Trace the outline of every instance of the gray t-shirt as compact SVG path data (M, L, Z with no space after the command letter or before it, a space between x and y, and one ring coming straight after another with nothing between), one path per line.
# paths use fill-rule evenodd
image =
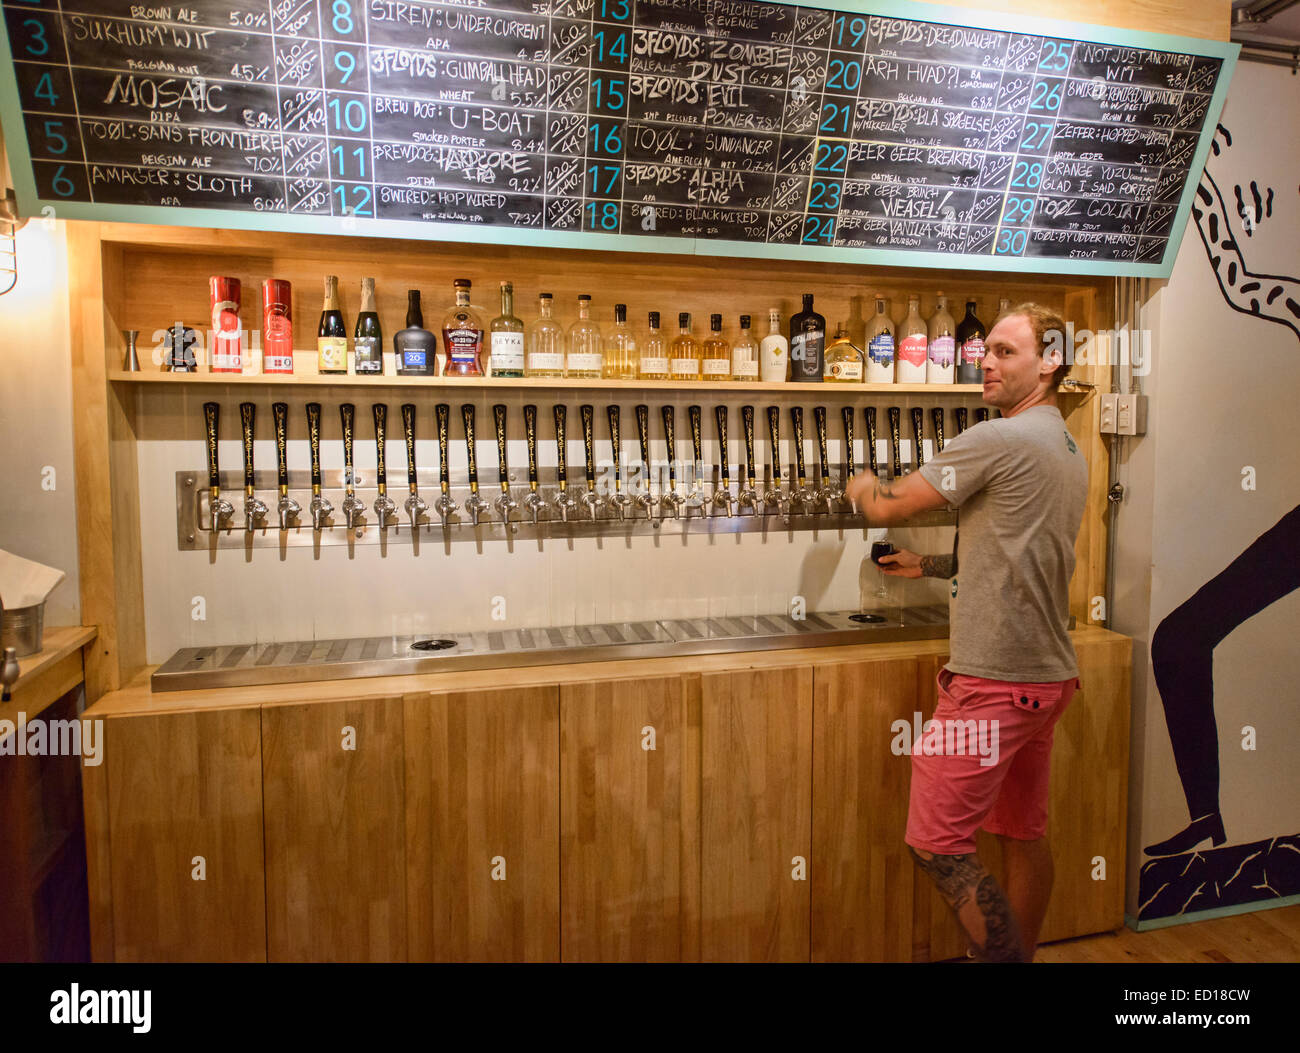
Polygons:
M958 674L1018 682L1062 681L1078 675L1077 658L1068 634L1069 584L1075 565L1074 547L1086 504L1087 465L1056 406L1038 405L1010 417L979 422L955 438L919 470L923 476L953 507L960 508L957 575L952 609L949 670Z

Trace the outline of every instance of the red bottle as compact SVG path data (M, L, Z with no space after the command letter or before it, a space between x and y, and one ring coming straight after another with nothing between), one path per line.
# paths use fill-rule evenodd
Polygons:
M210 362L210 372L242 373L242 328L239 314L241 303L241 284L238 278L214 276L210 278L210 294L212 329L212 352Z
M293 374L293 338L291 314L291 283L285 280L268 278L263 281L263 333L264 361L263 372L267 374Z

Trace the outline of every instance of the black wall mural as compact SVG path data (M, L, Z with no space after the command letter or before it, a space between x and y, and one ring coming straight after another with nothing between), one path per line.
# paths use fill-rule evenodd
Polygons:
M1181 831L1143 850L1154 858L1142 866L1139 885L1139 921L1300 894L1300 833L1247 844L1232 844L1220 812L1219 746L1214 707L1213 649L1239 625L1300 586L1300 505L1296 506L1159 623L1151 644L1152 665L1191 822ZM1237 225L1249 238L1273 216L1274 189L1252 182L1234 187L1236 213L1229 214L1213 174L1213 160L1232 144L1231 132L1220 124L1192 211L1210 263L1226 302L1235 310L1290 328L1300 338L1300 278L1251 272L1233 230Z

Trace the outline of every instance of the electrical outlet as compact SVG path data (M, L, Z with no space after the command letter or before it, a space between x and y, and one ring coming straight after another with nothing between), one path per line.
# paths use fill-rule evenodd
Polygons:
M1136 436L1146 434L1147 404L1147 396L1134 394L1117 395L1116 434Z
M1101 394L1100 399L1100 420L1099 429L1102 434L1118 434L1117 426L1119 394Z

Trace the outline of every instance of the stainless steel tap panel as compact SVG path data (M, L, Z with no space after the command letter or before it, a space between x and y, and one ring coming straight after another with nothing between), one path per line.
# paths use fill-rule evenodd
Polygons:
M889 608L874 612L813 612L798 620L785 614L689 618L576 626L361 638L220 646L181 649L153 673L151 687L157 692L553 664L753 651L947 638L948 608L941 606Z

